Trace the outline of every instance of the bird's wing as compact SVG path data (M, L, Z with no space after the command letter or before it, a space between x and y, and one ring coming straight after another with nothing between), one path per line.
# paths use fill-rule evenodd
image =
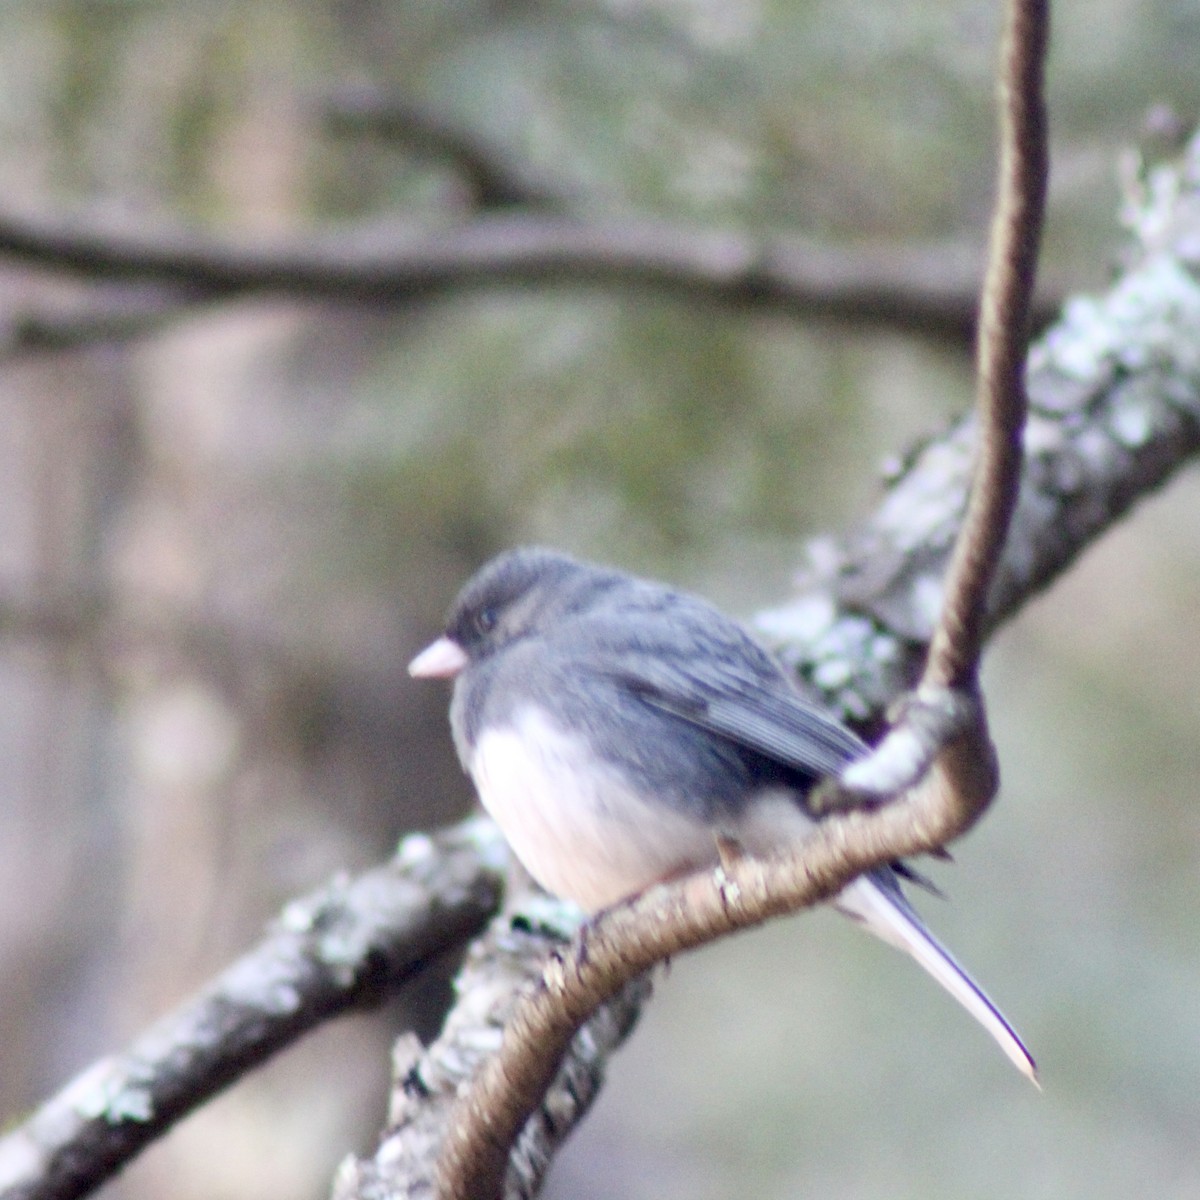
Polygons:
M645 702L787 766L818 778L838 773L849 761L864 754L864 744L834 719L792 692L753 686L736 692L697 696L653 685L638 688Z
M704 652L688 653L677 622L667 647L640 645L636 651L610 655L608 660L618 685L638 695L644 702L708 732L815 778L839 772L848 762L866 753L865 744L831 715L806 699L786 676L777 662L742 629L730 622L720 630L724 636L715 640L711 626L705 629Z

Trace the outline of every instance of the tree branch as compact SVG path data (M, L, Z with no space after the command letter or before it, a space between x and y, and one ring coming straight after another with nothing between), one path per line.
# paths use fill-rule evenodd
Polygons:
M1025 370L1030 409L1020 494L1001 562L989 592L984 631L990 632L1059 576L1077 556L1140 500L1163 484L1200 449L1200 369L1194 331L1200 327L1200 194L1196 183L1200 144L1193 143L1189 163L1172 168L1173 184L1161 183L1145 220L1136 219L1142 244L1126 273L1102 296L1070 300L1062 320L1031 348ZM926 444L896 472L881 503L866 522L843 538L813 542L793 600L758 615L757 627L782 657L845 718L869 730L896 696L916 684L939 611L943 579L965 503L976 446L976 419L972 414ZM1162 212L1162 195L1171 194L1170 213Z
M68 1200L94 1189L176 1121L308 1029L343 1011L376 1003L446 950L459 946L485 926L498 903L505 852L499 833L488 821L473 820L433 836L412 835L403 842L393 862L348 881L340 880L288 906L263 941L190 1001L147 1031L123 1052L93 1064L0 1141L0 1192L6 1200Z
M394 1086L387 1131L373 1159L346 1159L334 1187L334 1200L369 1197L421 1197L431 1192L431 1165L461 1091L496 1049L524 991L543 975L547 953L562 949L578 927L578 912L558 902L527 892L519 911L502 914L472 946L455 984L459 999L436 1042L425 1049L409 1034L395 1050ZM608 1059L630 1033L650 992L649 979L644 975L626 987L589 1019L571 1042L557 1077L541 1098L535 1118L528 1122L512 1155L532 1197L557 1148L584 1115L602 1085Z
M199 302L181 289L163 285L100 282L86 289L84 295L65 300L34 295L22 297L15 302L6 300L0 308L0 361L21 355L54 352L103 343L108 344L125 342L153 333Z
M574 206L580 198L560 183L528 165L514 161L480 134L457 124L404 95L365 83L336 88L325 104L324 117L327 129L338 135L371 135L392 141L454 170L471 190L475 208L485 210L518 206L561 211Z
M988 265L981 306L976 407L979 417L979 455L963 523L947 572L944 598L922 682L924 687L974 688L982 646L988 591L1000 560L1020 485L1023 433L1027 409L1024 377L1030 316L1049 167L1047 125L1043 89L1044 63L1049 37L1048 0L1013 0L1006 5L999 78L1001 142L999 194L991 232Z
M951 247L832 247L809 239L687 227L635 216L591 222L539 213L481 217L454 226L396 222L273 242L225 240L178 228L148 232L144 227L116 226L86 217L70 219L0 212L0 255L90 278L147 281L182 288L181 304L249 294L277 294L305 300L413 304L461 290L532 285L648 289L689 300L705 300L747 309L779 310L795 316L967 341L975 328L978 263ZM1057 308L1057 299L1048 295L1036 309L1035 318L1045 324Z

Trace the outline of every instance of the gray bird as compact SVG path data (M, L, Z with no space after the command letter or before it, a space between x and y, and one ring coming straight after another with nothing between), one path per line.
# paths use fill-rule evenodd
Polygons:
M546 889L595 913L660 881L719 863L718 837L731 840L751 854L764 856L803 841L815 822L805 800L815 781L838 772L868 749L860 739L803 695L779 662L741 625L696 596L541 548L518 548L498 556L471 577L452 606L444 634L411 662L412 676L454 678L450 718L457 751L483 802L527 871ZM926 927L901 891L896 868L882 867L856 879L834 898L834 906L885 941L908 953L990 1033L1019 1070L1036 1083L1036 1063L1002 1013Z

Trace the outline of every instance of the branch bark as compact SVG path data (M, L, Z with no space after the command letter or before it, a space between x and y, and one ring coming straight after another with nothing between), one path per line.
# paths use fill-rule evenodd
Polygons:
M525 162L517 161L485 137L400 93L360 83L336 88L324 105L324 124L333 133L345 136L366 134L391 141L452 170L471 192L472 208L483 210L517 207L564 211L577 206L583 198L578 192Z
M351 880L340 880L289 905L263 941L190 1001L147 1031L124 1051L95 1063L0 1140L0 1194L7 1200L68 1200L93 1190L185 1114L315 1025L347 1010L375 1004L445 951L459 946L483 928L498 904L505 853L497 829L478 819L433 836L413 835L404 841L394 861Z
M982 297L977 372L976 409L979 415L979 450L964 518L947 571L943 602L922 680L923 687L975 688L982 646L988 591L1000 560L1019 491L1027 403L1024 376L1030 316L1049 169L1047 122L1043 85L1049 34L1048 0L1013 0L1006 5L999 76L1001 138L998 198L990 236L987 274Z
M212 237L190 230L116 226L85 216L72 219L0 212L0 255L98 280L135 280L169 286L178 293L163 305L178 305L252 294L286 295L300 300L413 304L467 289L533 285L648 289L693 301L699 300L968 342L974 333L980 268L976 258L955 247L834 247L801 237L682 226L635 216L589 221L537 212L483 216L458 224L395 222L265 243ZM1057 309L1059 299L1048 290L1034 313L1043 326Z

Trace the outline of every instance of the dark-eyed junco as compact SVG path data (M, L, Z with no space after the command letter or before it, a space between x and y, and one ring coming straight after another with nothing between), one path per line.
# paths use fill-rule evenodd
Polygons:
M719 863L717 836L731 840L753 855L765 855L801 841L814 824L805 799L816 779L838 772L867 749L860 739L802 695L780 664L739 624L695 596L541 548L509 550L486 565L466 584L451 609L444 635L413 659L412 676L455 678L450 720L458 753L482 800L529 873L549 891L595 911L681 873ZM902 893L895 869L883 867L853 881L833 901L839 910L914 958L987 1029L1022 1073L1036 1080L1035 1062L999 1010L928 930Z

